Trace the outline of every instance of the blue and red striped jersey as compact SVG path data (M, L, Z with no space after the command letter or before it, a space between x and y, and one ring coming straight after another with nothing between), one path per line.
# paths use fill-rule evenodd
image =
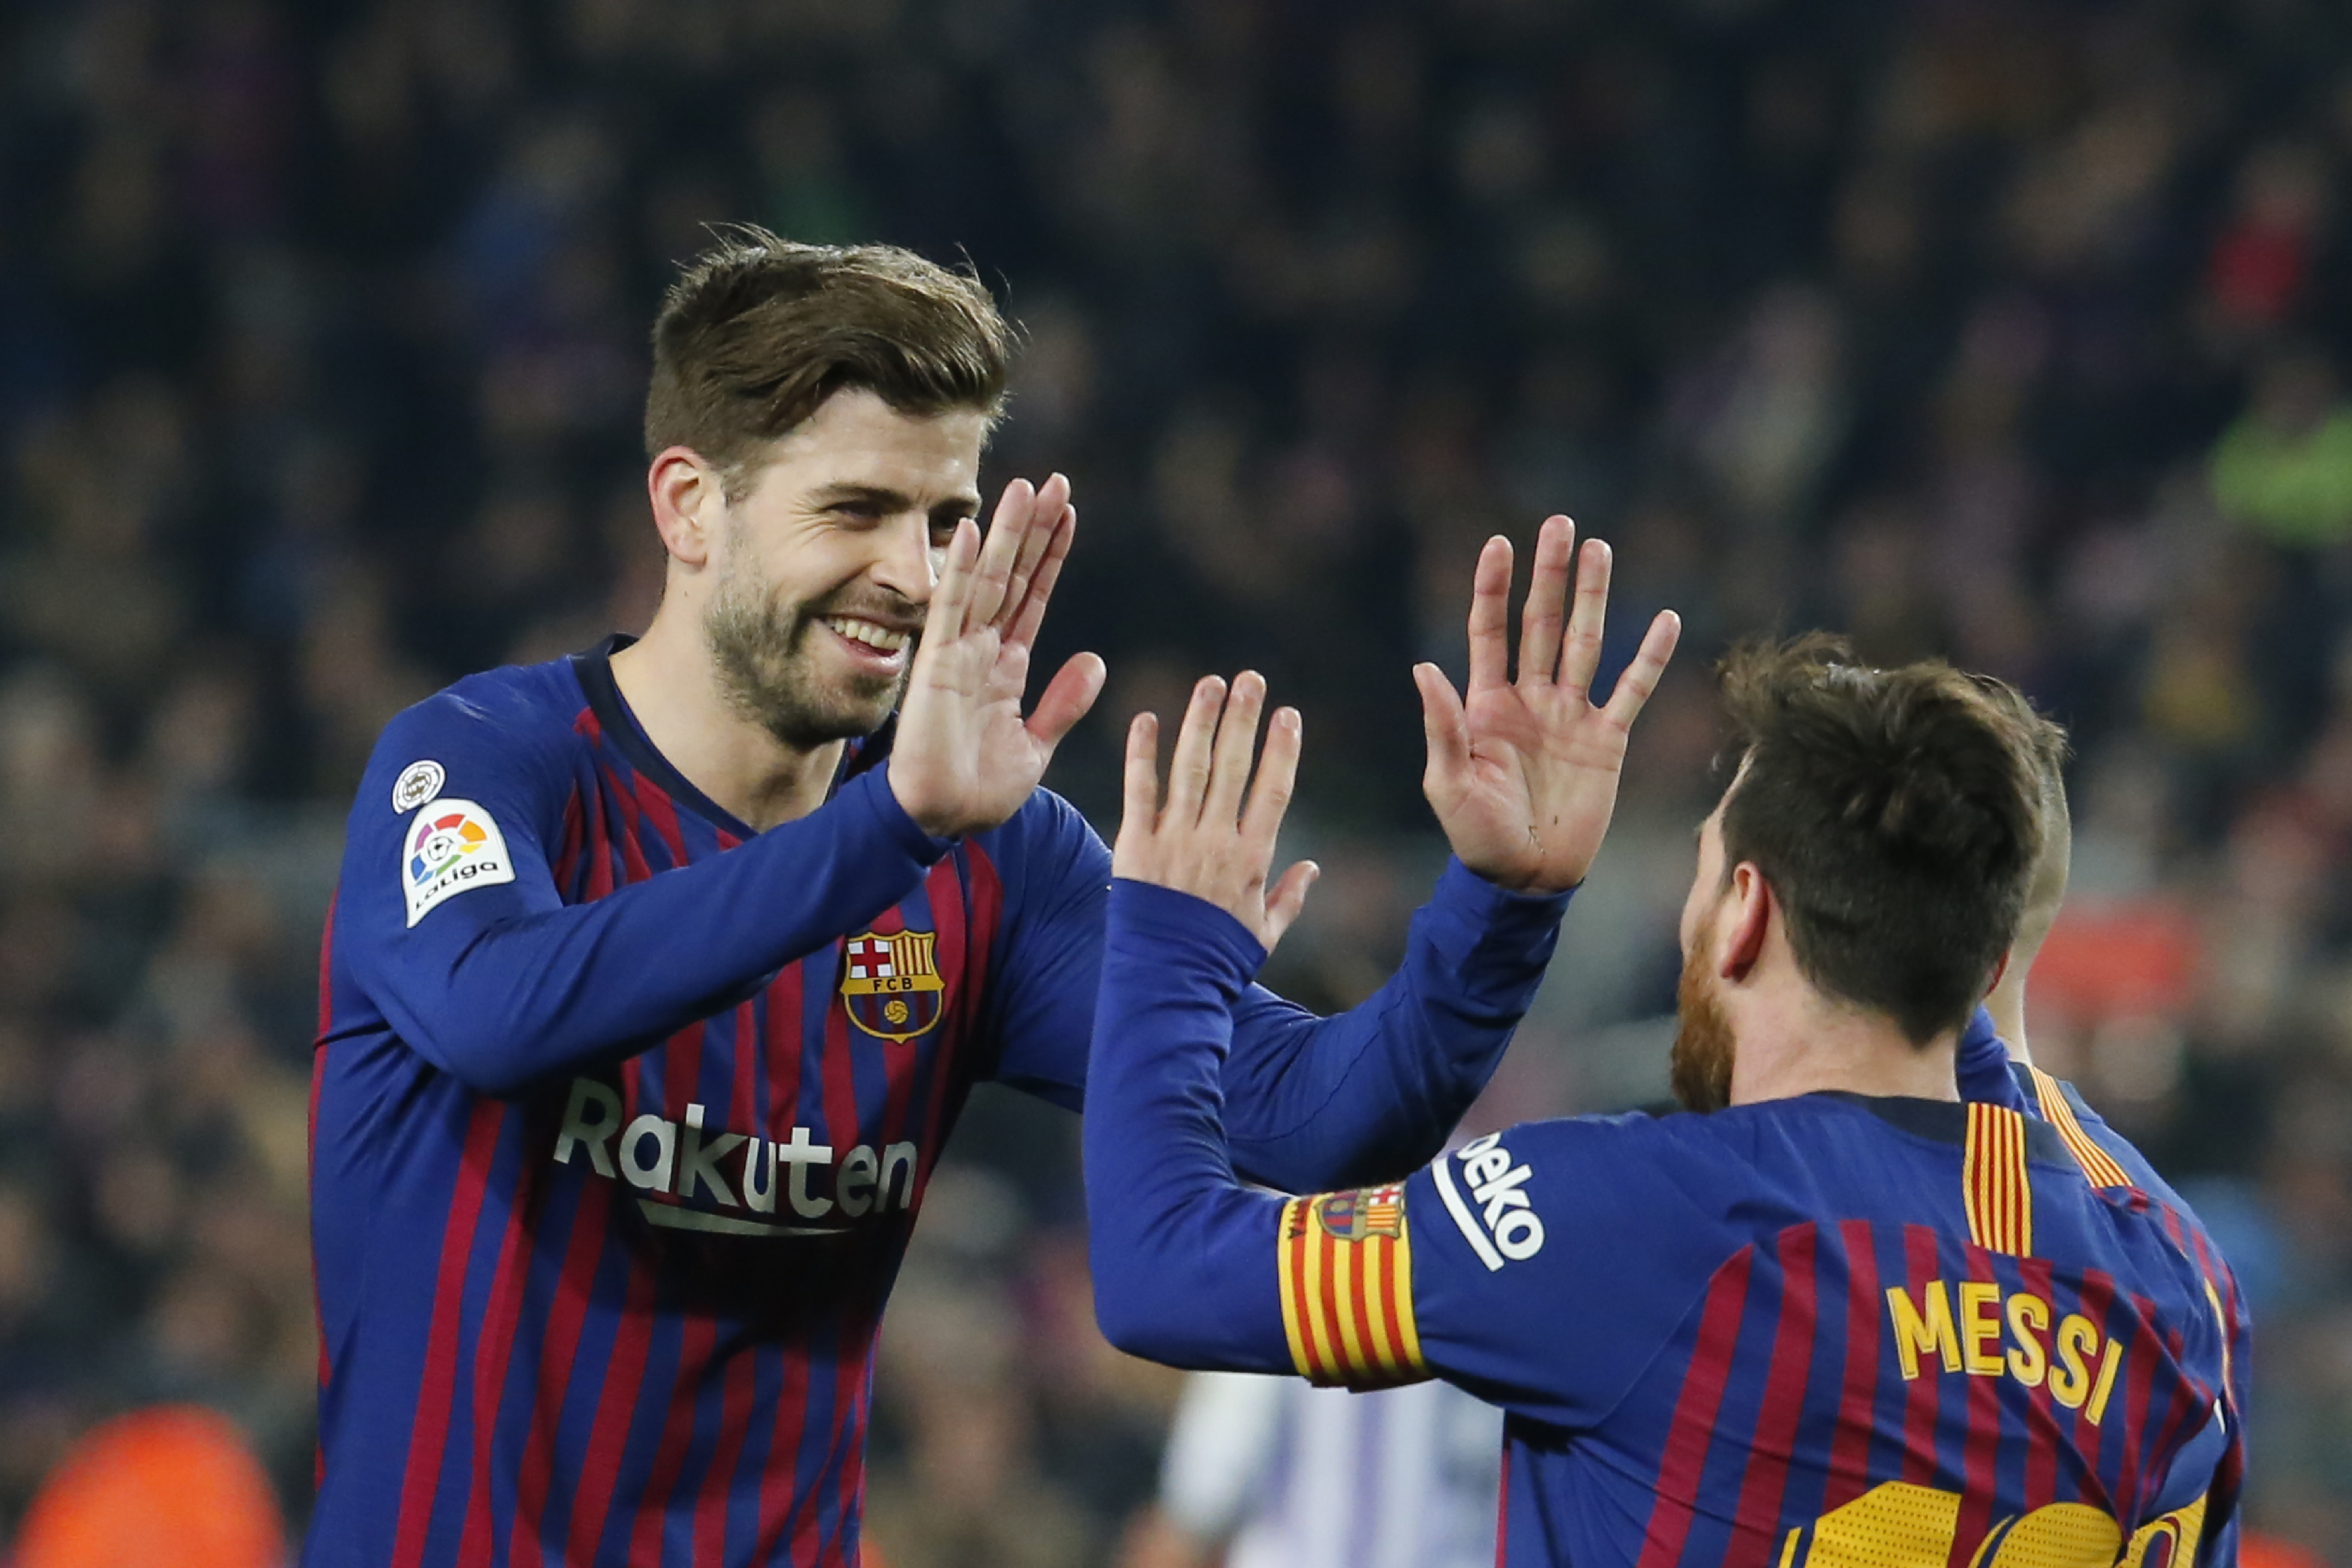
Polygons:
M887 736L856 750L819 811L758 835L703 797L651 747L613 685L606 647L569 659L469 678L393 721L360 786L325 952L312 1108L313 1233L321 1342L319 1489L306 1564L844 1565L856 1562L866 1425L877 1321L942 1144L972 1084L996 1079L1076 1107L1084 1086L1108 877L1108 852L1072 809L1042 790L1003 826L953 844L927 837L887 791ZM1236 997L1232 1072L1244 1163L1270 1181L1425 1160L1484 1080L1542 973L1562 902L1511 897L1454 866L1414 921L1405 966L1364 1008L1321 1020L1259 989Z
M1583 1118L1528 1124L1470 1142L1401 1184L1289 1200L1241 1186L1213 1156L1221 1010L1262 955L1244 928L1202 900L1124 881L1113 892L1086 1144L1098 1312L1121 1348L1187 1366L1298 1373L1323 1383L1370 1388L1440 1375L1503 1407L1507 1416L1501 1562L1509 1564L1951 1565L2064 1568L2189 1560L2211 1529L2208 1497L2238 1438L2222 1405L2224 1332L2198 1271L2140 1191L2094 1188L2053 1126L2002 1106L1814 1094L1699 1116Z
M1965 1099L2003 1100L2050 1122L2093 1185L2118 1190L2136 1189L2145 1194L2174 1241L2196 1265L2225 1328L2225 1378L2234 1420L2242 1426L2252 1393L2252 1321L2242 1289L2223 1252L2192 1206L2154 1168L2137 1148L2111 1127L2084 1100L2076 1089L2031 1063L2013 1060L1985 1012L1979 1008L1962 1038L1958 1062L1958 1085ZM2217 1535L2217 1561L2234 1562L2239 1519L2233 1505L2242 1485L2243 1451L2236 1449L2217 1481L2216 1509L2227 1517Z

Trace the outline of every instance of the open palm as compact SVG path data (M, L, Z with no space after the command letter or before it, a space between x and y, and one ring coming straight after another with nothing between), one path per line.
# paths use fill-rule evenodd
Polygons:
M1066 480L1056 475L1039 489L1015 479L1004 493L984 545L970 520L959 525L929 608L901 704L889 766L890 786L910 816L928 831L941 837L985 830L1008 819L1034 793L1059 742L1090 706L1104 681L1103 661L1092 654L1077 654L1057 673L1027 719L1021 712L1032 648L1076 524Z
M1680 622L1671 610L1659 612L1605 706L1594 707L1589 697L1601 653L1612 562L1607 544L1588 540L1577 563L1573 523L1555 515L1540 530L1523 619L1517 678L1508 671L1507 599L1513 574L1512 546L1499 536L1487 542L1477 563L1469 622L1470 671L1465 699L1433 664L1415 667L1429 746L1423 789L1455 854L1471 869L1513 890L1550 894L1580 884L1601 845L1612 816L1631 727L1657 684L1679 638ZM1572 563L1575 568L1572 611L1568 605Z

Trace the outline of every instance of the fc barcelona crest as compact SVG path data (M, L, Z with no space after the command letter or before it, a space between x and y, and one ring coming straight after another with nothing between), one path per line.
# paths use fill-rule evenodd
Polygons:
M1403 1188L1400 1184L1376 1188L1330 1194L1314 1200L1316 1214L1325 1233L1339 1241L1360 1242L1373 1237L1398 1237L1402 1231Z
M906 931L883 935L870 931L849 938L845 947L841 991L849 1017L865 1032L895 1042L905 1042L930 1029L940 1019L945 988L934 958L934 931Z

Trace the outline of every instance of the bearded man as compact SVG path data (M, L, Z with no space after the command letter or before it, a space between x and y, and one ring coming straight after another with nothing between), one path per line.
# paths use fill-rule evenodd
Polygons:
M1401 1184L1293 1199L1239 1184L1222 1156L1220 1071L1230 1047L1226 1009L1290 919L1268 901L1274 839L1299 743L1295 716L1278 715L1255 790L1244 794L1255 714L1188 714L1163 805L1147 717L1132 731L1084 1139L1097 1313L1108 1337L1128 1352L1191 1369L1290 1373L1362 1389L1445 1378L1504 1410L1503 1568L2066 1564L2213 1562L2242 1459L2221 1310L2145 1192L2093 1183L2059 1131L2011 1106L1960 1101L1954 1064L1962 1030L2005 966L2042 842L2039 764L2047 729L2015 696L1936 662L1874 670L1822 638L1737 652L1722 675L1741 765L1706 823L1679 932L1685 965L1673 1081L1694 1115L1543 1121L1472 1141ZM1582 875L1609 826L1623 736L1662 661L1650 645L1587 725L1589 770L1551 826ZM1580 705L1593 666L1573 652L1560 665ZM1570 647L1599 640L1581 590Z
M971 1086L991 1079L1078 1108L1100 963L1109 852L1073 809L1037 786L1049 758L1103 684L1098 658L1073 658L1023 715L1030 653L1076 524L1065 479L1008 483L982 542L980 454L1002 403L1012 333L978 282L891 247L816 248L744 230L685 269L657 319L646 422L651 517L667 554L664 599L649 630L552 663L470 676L391 722L360 785L328 940L313 1089L312 1225L321 1332L320 1487L305 1564L855 1564L876 1328L929 1176ZM1502 681L1463 705L1428 667L1429 793L1455 850L1391 982L1354 1012L1321 1019L1256 987L1233 999L1224 1091L1240 1168L1292 1187L1377 1178L1427 1159L1483 1084L1542 975L1571 877L1549 833L1565 741L1541 695ZM1473 612L1500 632L1510 570L1499 541ZM1566 520L1546 531L1538 585L1566 581Z

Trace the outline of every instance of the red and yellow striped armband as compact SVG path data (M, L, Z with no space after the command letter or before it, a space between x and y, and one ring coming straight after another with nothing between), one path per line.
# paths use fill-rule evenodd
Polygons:
M1426 1381L1431 1374L1423 1358L1413 1314L1411 1244L1402 1184L1289 1200L1283 1210L1277 1240L1279 1289L1289 1348L1297 1371L1317 1384L1370 1389Z

